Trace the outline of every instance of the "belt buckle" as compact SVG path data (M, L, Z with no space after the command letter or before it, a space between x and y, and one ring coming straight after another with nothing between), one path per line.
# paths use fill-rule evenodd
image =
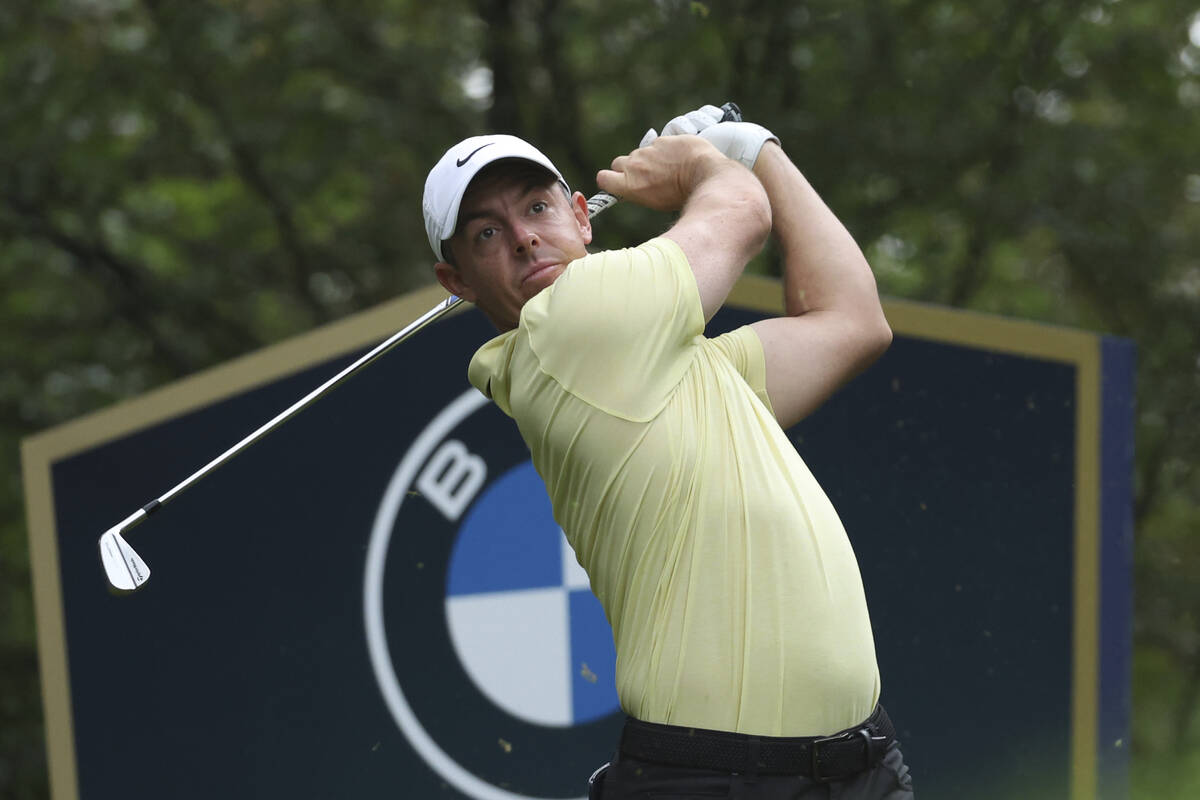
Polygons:
M869 769L879 760L875 758L875 748L879 743L887 741L887 737L879 737L873 736L870 730L865 726L858 729L829 737L823 737L812 741L811 760L812 779L819 783L826 783L847 778L857 773L829 776L821 774L819 766L819 757L820 745L853 741L856 736L861 736L864 744L864 768Z
M812 779L819 783L825 783L837 780L845 776L825 776L821 775L819 765L819 753L822 745L835 743L849 741L852 734L848 733L843 733L837 735L815 739L811 744L811 763Z

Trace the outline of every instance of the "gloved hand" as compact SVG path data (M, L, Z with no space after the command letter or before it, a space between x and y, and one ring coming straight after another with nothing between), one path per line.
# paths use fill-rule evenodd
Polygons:
M700 108L674 118L663 127L661 135L670 135L697 134L706 128L721 121L724 115L723 109L710 105L705 105ZM660 134L653 129L648 129L638 147L643 147L653 142Z
M719 122L703 129L699 135L711 143L726 156L741 163L748 168L752 169L764 144L769 141L779 144L779 139L767 129L754 123L742 122Z
M705 105L700 108L674 118L663 127L661 135L699 134L707 128L721 121L724 115L723 109L711 105Z
M752 169L762 147L768 140L780 144L778 137L755 123L737 122L720 122L724 114L722 109L712 105L705 105L700 108L674 118L663 127L662 135L698 134L712 143L725 155ZM649 145L659 134L653 129L649 129L640 142L639 147Z

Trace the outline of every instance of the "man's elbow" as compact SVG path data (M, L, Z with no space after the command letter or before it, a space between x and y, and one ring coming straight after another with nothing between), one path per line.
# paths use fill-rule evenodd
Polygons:
M862 297L854 305L858 310L858 321L857 328L860 334L864 356L864 367L878 360L891 346L893 339L893 332L887 319L879 295L873 272L864 260L866 280L861 286Z
M771 205L767 194L757 179L752 179L752 183L748 181L739 200L740 211L739 216L741 225L745 231L748 244L753 254L759 252L765 244L771 232L773 221Z
M759 183L758 190L756 208L756 217L757 229L764 244L771 233L773 225L773 213L769 198L765 190Z
M886 353L893 341L893 332L882 311L864 323L862 331L863 367L875 362Z

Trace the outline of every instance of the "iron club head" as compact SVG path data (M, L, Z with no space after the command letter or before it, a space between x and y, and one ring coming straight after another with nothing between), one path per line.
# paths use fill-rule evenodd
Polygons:
M150 577L150 570L146 564L121 536L122 525L117 525L105 532L99 540L100 554L107 578L113 590L122 593L133 592L142 586Z
M107 578L113 591L119 593L129 593L137 590L149 579L150 569L120 534L137 524L176 495L234 456L323 395L330 389L463 301L459 297L451 295L413 322L380 344L177 485L103 534L99 540L100 554ZM616 197L600 191L587 201L589 218L619 201ZM731 102L721 106L724 113L721 121L742 121L741 113L736 104Z

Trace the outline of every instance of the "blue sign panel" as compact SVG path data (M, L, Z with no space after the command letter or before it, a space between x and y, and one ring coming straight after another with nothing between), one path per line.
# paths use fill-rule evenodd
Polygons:
M613 687L615 654L605 618L560 531L515 425L466 383L466 361L493 331L475 311L438 322L175 500L127 536L154 572L144 589L127 598L108 595L95 546L101 532L180 480L352 360L369 336L318 332L322 347L273 349L160 394L27 441L25 455L54 798L432 797L508 800L584 797L587 775L610 757L623 719ZM788 435L840 512L862 567L888 706L922 798L1122 798L1129 713L1129 585L1132 347L1127 341L892 302L886 309L898 336L889 354ZM747 279L709 329L714 334L772 313L778 285ZM415 315L409 304L373 332L379 339Z

